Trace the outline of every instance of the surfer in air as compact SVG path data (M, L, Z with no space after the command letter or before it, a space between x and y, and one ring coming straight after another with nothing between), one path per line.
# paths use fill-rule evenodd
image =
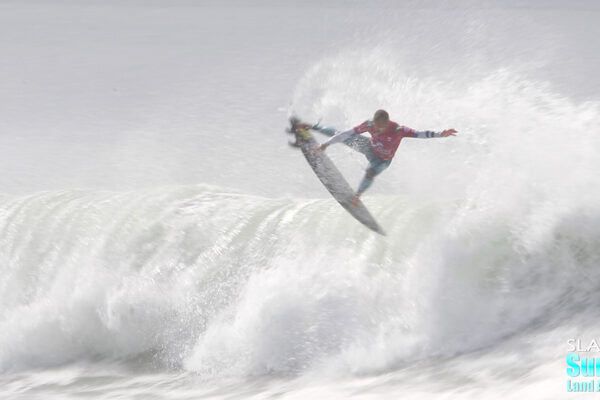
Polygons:
M330 136L330 139L312 149L313 153L323 151L331 144L342 142L365 155L369 163L364 176L352 199L352 204L356 206L359 202L360 196L372 185L374 178L389 166L402 139L406 137L423 138L432 138L454 136L457 131L453 129L448 129L441 132L427 131L418 131L399 124L390 120L389 115L385 110L377 110L372 120L368 120L349 130L338 132L333 128L303 123L299 123L299 127L316 130ZM366 132L370 133L371 140L359 135Z

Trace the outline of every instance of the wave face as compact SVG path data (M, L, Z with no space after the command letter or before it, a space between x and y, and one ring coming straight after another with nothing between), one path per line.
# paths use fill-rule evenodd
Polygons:
M509 205L505 196L494 205L474 198L450 201L399 196L369 198L370 206L390 232L384 239L364 229L331 199L267 199L205 186L190 186L124 193L72 191L42 193L20 198L3 197L1 218L0 333L0 368L4 371L53 366L80 360L122 362L131 365L151 363L160 369L193 371L203 377L217 379L279 373L294 375L322 371L338 376L378 372L398 368L411 360L451 356L491 346L534 325L552 326L574 309L587 314L598 299L598 255L600 215L597 205L578 195L570 199L525 199L519 195Z

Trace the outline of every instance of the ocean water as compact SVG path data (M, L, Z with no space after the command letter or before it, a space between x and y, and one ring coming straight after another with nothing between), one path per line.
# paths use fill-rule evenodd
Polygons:
M383 399L549 399L594 398L598 393L567 393L566 359L569 339L600 340L600 77L600 8L595 1L294 1L4 1L0 1L0 356L0 398L7 399ZM381 175L363 199L389 236L376 235L352 219L326 192L298 152L288 147L284 130L290 114L346 129L370 117L376 108L386 108L394 121L419 129L458 129L458 137L403 141L390 168ZM327 151L354 187L360 180L367 161L342 145Z

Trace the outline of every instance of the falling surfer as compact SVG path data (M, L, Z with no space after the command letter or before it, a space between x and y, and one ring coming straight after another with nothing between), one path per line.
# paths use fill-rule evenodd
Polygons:
M331 137L325 142L311 149L313 153L324 151L328 146L335 143L342 142L365 155L369 163L364 176L352 199L352 204L356 206L359 202L360 197L371 185L375 177L389 166L402 139L407 137L422 138L432 138L454 136L458 132L454 129L447 129L441 132L427 131L418 131L399 124L390 120L389 115L385 110L377 110L372 120L368 120L351 129L337 133L334 128L299 122L298 127L306 129L313 129ZM371 140L359 135L366 132L370 133Z

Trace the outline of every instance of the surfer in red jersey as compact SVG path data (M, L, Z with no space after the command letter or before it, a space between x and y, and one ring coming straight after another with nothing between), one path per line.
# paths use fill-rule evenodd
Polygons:
M432 138L454 136L457 131L453 129L448 129L440 132L430 131L418 131L399 124L390 120L389 115L385 110L377 110L372 120L368 120L349 130L338 132L333 128L303 123L299 125L304 128L317 130L332 137L322 144L312 149L313 152L323 151L331 144L342 142L364 154L369 162L364 176L351 202L356 206L360 197L371 185L375 177L389 166L402 139L407 137L412 138ZM368 132L371 136L371 140L359 135Z

